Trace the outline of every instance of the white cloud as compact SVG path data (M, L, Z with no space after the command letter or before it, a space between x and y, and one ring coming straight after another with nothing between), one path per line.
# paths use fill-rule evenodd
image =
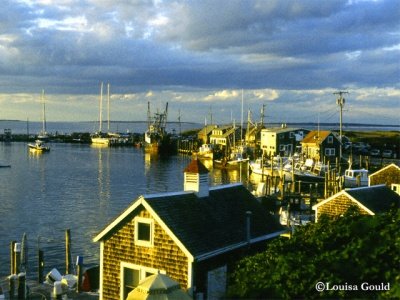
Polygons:
M258 90L253 92L254 96L257 98L261 100L268 100L272 101L278 99L279 97L279 92L276 90L268 89L264 89L266 90Z
M238 98L239 94L238 91L234 90L224 90L216 92L214 94L206 96L204 99L206 101L225 100L231 99Z

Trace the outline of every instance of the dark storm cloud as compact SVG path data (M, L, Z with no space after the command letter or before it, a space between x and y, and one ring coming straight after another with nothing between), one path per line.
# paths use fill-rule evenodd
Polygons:
M0 11L0 84L3 94L29 92L43 87L55 94L93 95L98 92L99 81L111 82L114 90L121 94L145 93L150 90L162 97L162 91L184 92L187 102L193 97L200 103L209 95L218 94L222 90L249 89L265 89L280 90L278 97L281 104L294 95L282 96L284 90L320 90L376 88L398 90L400 38L400 3L396 1L366 1L360 0L338 1L282 1L278 0L230 1L177 1L51 0L5 0ZM393 92L385 100L393 105ZM185 100L179 100L180 105L184 106Z

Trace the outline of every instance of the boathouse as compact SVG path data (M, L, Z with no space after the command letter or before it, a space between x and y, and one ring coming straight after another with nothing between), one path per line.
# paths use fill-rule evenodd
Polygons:
M260 204L250 192L241 184L234 184L212 187L208 183L208 171L200 161L195 159L184 169L184 191L140 196L94 238L94 242L100 242L100 299L126 299L128 293L138 285L139 281L153 274L159 273L167 275L179 283L182 288L195 298L215 299L225 295L227 280L233 264L242 257L264 250L267 241L287 231Z
M381 169L368 176L368 185L372 186L373 185L384 184L390 187L394 184L400 184L400 167L393 163L389 165L388 165Z
M358 207L361 213L367 215L373 215L389 211L393 207L399 207L400 201L400 196L385 185L374 185L376 186L371 186L348 189L343 190L313 206L312 208L315 212L315 221L317 222L319 217L324 214L329 216L336 217L343 215L349 207L354 206Z
M329 131L324 131L316 130L308 133L301 142L303 156L313 159L316 161L324 162L325 161L335 162L336 158L339 156L341 144L338 136L335 132Z

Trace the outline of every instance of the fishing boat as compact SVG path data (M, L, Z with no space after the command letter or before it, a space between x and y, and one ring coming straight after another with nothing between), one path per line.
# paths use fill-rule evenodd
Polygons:
M91 143L96 145L100 145L107 146L110 144L110 139L109 139L107 134L103 133L102 132L102 115L103 95L103 82L101 82L100 92L99 105L99 131L92 135L91 138ZM108 86L108 92L109 90L109 84Z
M220 159L214 159L213 163L214 167L224 169L238 169L242 168L242 170L247 170L249 159L250 158L245 157L244 153L241 151L233 151L228 157L224 157Z
M155 113L153 118L151 115L150 108L150 104L148 101L148 110L147 114L148 118L148 128L145 132L144 139L144 148L145 152L150 153L154 153L166 154L171 153L176 151L176 147L173 142L170 136L166 131L166 126L168 110L168 103L166 103L166 107L164 112L160 113Z
M368 177L369 171L365 169L354 169L350 168L346 170L343 176L344 178L344 185L346 188L351 187L367 186L368 184Z
M48 152L50 151L50 147L46 146L44 142L40 140L35 140L35 143L29 143L28 146L30 151L39 152Z
M193 155L199 157L197 158L202 158L213 159L213 144L202 144L199 148L197 152L194 152Z

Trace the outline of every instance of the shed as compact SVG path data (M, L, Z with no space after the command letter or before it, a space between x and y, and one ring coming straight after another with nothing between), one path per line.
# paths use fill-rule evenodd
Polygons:
M344 214L350 206L357 206L362 214L373 215L389 211L394 206L399 208L400 200L400 196L385 185L374 185L376 186L371 186L356 188L342 190L342 191L313 206L312 208L315 212L315 219L317 223L319 217L323 214L330 216L340 216Z

